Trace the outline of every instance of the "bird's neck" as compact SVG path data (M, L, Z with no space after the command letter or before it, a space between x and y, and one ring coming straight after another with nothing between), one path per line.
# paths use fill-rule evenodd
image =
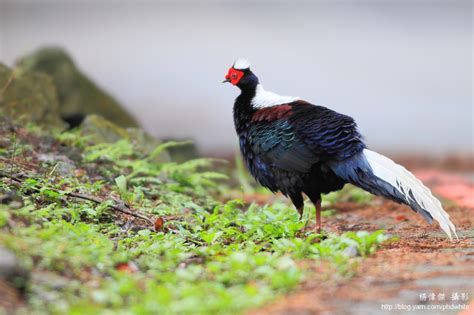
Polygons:
M234 122L236 130L239 135L242 131L246 130L253 114L257 109L252 105L252 101L256 95L257 85L249 87L241 88L241 94L237 97L235 101L233 110L234 116Z

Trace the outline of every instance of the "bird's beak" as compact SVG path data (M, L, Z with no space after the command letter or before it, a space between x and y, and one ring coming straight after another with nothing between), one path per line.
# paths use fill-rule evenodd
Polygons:
M230 76L231 75L227 74L225 76L225 80L221 83L225 83L230 82Z

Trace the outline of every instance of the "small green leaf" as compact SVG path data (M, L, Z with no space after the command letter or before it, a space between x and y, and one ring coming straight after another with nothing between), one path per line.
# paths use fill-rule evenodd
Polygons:
M151 233L151 231L147 229L144 229L137 232L137 234L141 236L149 236Z
M115 182L119 190L119 193L122 194L126 193L127 191L127 181L125 176L123 175L121 175L115 178Z

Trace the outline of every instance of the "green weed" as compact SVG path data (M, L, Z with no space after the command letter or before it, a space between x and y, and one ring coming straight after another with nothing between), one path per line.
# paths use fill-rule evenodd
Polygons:
M123 139L111 144L90 144L90 139L76 131L53 135L54 140L72 150L60 153L74 155L74 162L79 175L59 176L39 165L37 169L24 168L20 183L4 177L0 182L0 194L9 193L21 201L21 206L0 205L0 243L14 251L27 268L48 278L33 277L29 284L27 306L29 312L82 314L89 313L148 314L152 313L205 314L239 313L268 301L295 288L305 277L308 272L296 266L299 259L324 260L335 266L341 275L350 275L356 262L374 252L378 246L389 239L382 231L335 234L323 236L301 232L305 224L296 211L286 203L280 202L265 206L247 205L238 199L222 202L231 189L222 184L228 176L212 169L222 161L211 159L196 159L181 163L156 161L166 149L181 143L172 142L163 144L148 153L141 152L135 144ZM120 201L155 220L162 220L158 228L131 216L110 210L112 205ZM357 190L351 189L340 194L325 197L324 202L331 205L341 197L364 203L371 200ZM252 192L259 191L237 160L237 176L242 190ZM27 139L15 140L16 151L20 148L23 155L34 160L39 153ZM72 198L71 192L100 198L103 202ZM14 149L9 147L1 151L8 156ZM334 215L333 210L326 210L324 216ZM9 222L15 222L15 228L11 228Z

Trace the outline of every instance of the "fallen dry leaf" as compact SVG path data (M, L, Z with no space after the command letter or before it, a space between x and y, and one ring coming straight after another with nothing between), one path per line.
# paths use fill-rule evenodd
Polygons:
M125 262L123 263L118 263L115 267L116 270L128 273L134 273L138 271L140 271L139 270L136 264L132 262Z
M164 228L164 219L162 217L159 217L155 220L154 224L154 228L156 232L162 232Z

